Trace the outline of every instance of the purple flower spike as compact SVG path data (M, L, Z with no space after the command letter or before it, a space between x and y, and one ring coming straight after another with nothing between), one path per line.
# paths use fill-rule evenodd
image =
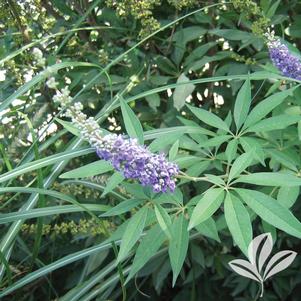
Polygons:
M144 186L148 185L152 186L154 192L167 192L169 189L172 193L175 189L175 183L174 176L179 173L179 167L174 163L168 162L164 154L159 154L159 155L151 153L145 146L139 145L136 139L126 139L121 136L122 135L110 134L103 137L97 144L96 151L99 157L111 163L115 169L123 173L124 177L130 179L136 179Z
M283 75L294 79L301 80L301 63L299 59L290 52L287 46L281 43L279 39L271 39L268 43L268 45L270 57L274 65L280 70Z

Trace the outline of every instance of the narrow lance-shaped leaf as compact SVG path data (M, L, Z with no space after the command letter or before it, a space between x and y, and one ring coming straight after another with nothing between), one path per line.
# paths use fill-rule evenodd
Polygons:
M143 200L131 199L120 202L120 203L103 214L100 216L103 217L114 216L123 214L124 213L129 211L135 207L139 205L143 202Z
M198 232L205 236L213 239L220 243L221 242L219 237L217 229L216 224L212 217L210 218L209 218L205 221L197 225L196 228Z
M268 118L258 122L247 129L246 132L264 132L284 129L293 124L297 123L301 118L300 116L287 115L283 114L284 115L280 115Z
M143 238L137 249L133 262L130 273L128 277L126 282L127 282L146 264L152 256L156 255L155 254L163 243L165 239L165 236L159 225L154 225L151 229L147 231L146 235Z
M159 224L163 232L165 232L165 233L169 239L172 239L171 226L171 220L168 214L161 205L157 204L155 206L155 214Z
M173 238L170 242L169 249L168 251L173 273L173 286L174 286L182 267L187 253L189 240L189 235L187 229L188 223L183 214L178 215L180 216L175 217L174 223L172 225L172 234Z
M169 160L172 161L176 158L178 152L179 146L179 140L176 140L176 141L172 146L169 151Z
M125 179L123 175L121 173L117 172L115 172L108 180L107 185L106 185L104 190L101 196L102 197L109 193L114 189Z
M254 150L252 150L239 156L234 162L230 170L228 180L229 178L229 181L236 177L243 171L252 164Z
M284 231L291 235L301 238L301 224L293 214L285 207L280 204L276 200L265 194L258 191L238 188L240 189L236 189L243 201L259 216L264 220L275 227Z
M226 149L226 151L225 152L228 163L231 163L236 156L238 145L238 140L236 139L234 139L229 142L228 143Z
M177 83L188 83L186 84L182 84L176 87L173 94L174 106L178 111L185 105L186 98L194 91L195 87L195 85L191 84L189 79L183 72L179 77L177 81Z
M246 183L258 185L263 186L284 186L288 187L299 186L301 185L301 178L298 177L293 175L284 173L266 172L261 172L257 173L254 173L240 176L235 182Z
M138 118L128 104L124 100L121 96L120 100L120 104L123 118L125 125L126 130L130 137L135 138L137 138L140 144L143 144L144 140L143 135L143 129L140 122Z
M224 206L225 216L228 227L235 242L242 251L243 251L246 256L247 254L248 247L252 239L252 227L250 217L248 212L240 200L231 194L227 193L225 200Z
M65 205L55 206L40 208L29 210L24 210L0 215L0 224L4 224L18 220L23 220L45 216L62 214L66 213L69 214L73 212L84 212L88 210L92 212L92 211L96 211L100 212L103 211L107 211L110 207L106 205L84 204L83 207L76 205Z
M297 186L293 186L295 187L280 187L279 191L278 192L277 199L280 204L288 208L292 207L298 198L300 192L300 188Z
M228 131L229 132L230 131L228 125L220 118L216 115L206 110L199 108L193 107L189 105L187 105L188 107L191 111L198 119L207 124L213 127Z
M197 204L192 213L192 215L189 224L188 230L192 229L192 228L211 217L214 213L220 206L222 202L224 197L224 193L223 189L219 188L208 189L201 197L200 195L200 199Z
M22 174L47 166L66 160L77 157L85 155L91 153L95 151L94 149L89 147L90 148L86 148L77 150L71 150L53 155L47 157L42 159L37 160L32 162L26 163L17 167L12 170L0 175L0 183L14 178Z
M140 237L140 236L143 231L147 217L148 209L147 207L143 207L132 217L131 218L128 224L122 237L122 240L119 252L117 259L117 263L121 261L127 256L131 249L133 247Z
M272 95L260 102L249 114L247 118L243 127L243 128L247 128L255 124L262 119L267 115L276 107L282 103L296 88L297 86L292 88Z
M103 160L98 160L100 161L93 162L67 172L61 175L60 174L60 178L66 179L71 178L82 178L89 177L105 173L109 171L114 170L113 169L112 165L108 162Z
M236 126L237 130L240 130L239 129L246 119L248 114L251 103L251 88L250 81L251 80L247 79L241 88L238 94L235 102L234 111L234 119Z

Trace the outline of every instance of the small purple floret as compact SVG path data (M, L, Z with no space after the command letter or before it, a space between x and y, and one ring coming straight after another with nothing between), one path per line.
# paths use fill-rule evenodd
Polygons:
M301 63L298 57L294 56L289 50L287 46L281 43L280 40L276 39L274 40L269 42L268 45L270 57L274 65L280 70L283 75L294 79L301 80Z
M174 176L179 173L179 169L176 164L168 161L167 160L164 154L153 154L143 145L139 145L136 139L126 139L120 135L110 134L103 137L101 144L98 144L96 151L99 157L111 163L115 169L123 173L125 178L138 180L141 184L145 186L149 185L152 186L154 192L167 192L169 189L172 193L175 189L175 183Z

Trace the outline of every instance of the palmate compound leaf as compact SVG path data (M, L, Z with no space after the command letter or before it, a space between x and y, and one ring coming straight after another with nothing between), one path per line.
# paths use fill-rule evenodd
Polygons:
M269 196L261 192L253 190L239 188L235 190L240 196L243 201L259 216L264 220L273 226L284 231L289 234L299 238L301 238L301 224L298 220L287 208L283 206L276 200Z
M255 266L257 261L258 263L258 271L260 272L265 262L269 256L272 250L273 244L272 237L270 233L264 233L254 238L249 245L248 250L248 257L250 261ZM260 244L261 245L261 249L259 249Z
M284 250L286 251L281 251L275 254L270 260L267 265L264 273L263 278L265 280L285 269L293 262L297 254L296 252L289 250Z
M258 282L262 282L262 279L260 275L257 270L256 265L251 264L249 261L241 259L236 259L229 262L230 267L237 273L242 276L256 281Z
M296 88L297 86L293 87L293 88L276 93L268 97L262 101L257 105L255 107L249 114L247 118L243 127L243 129L247 128L257 123L261 120L267 115L276 107L282 103Z

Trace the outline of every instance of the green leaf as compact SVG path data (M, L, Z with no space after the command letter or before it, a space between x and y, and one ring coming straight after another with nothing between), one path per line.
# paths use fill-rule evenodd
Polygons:
M296 167L297 163L289 155L284 152L280 151L276 149L270 149L265 151L275 160L280 163L284 166L296 172L298 172L298 168Z
M133 138L137 138L140 144L144 143L143 133L143 129L138 118L130 107L124 100L121 96L120 100L120 104L123 118L125 125L126 130L129 136Z
M248 247L252 239L252 227L250 217L248 212L240 200L231 194L227 192L224 204L224 209L225 217L227 224L232 236L234 241L243 252L248 257Z
M251 102L251 88L250 81L249 79L245 81L245 82L241 88L237 96L234 108L234 119L236 126L237 130L239 130L242 124L243 124L247 117L250 108Z
M130 273L126 281L126 283L149 261L152 256L154 256L163 243L165 239L165 235L164 234L159 226L160 225L156 225L151 228L151 229L147 231L145 236L142 239L136 251L136 252L131 269Z
M171 133L168 135L159 137L152 142L149 146L149 149L153 152L157 152L155 151L161 150L168 145L171 145L175 143L183 134L184 133L179 132L177 133Z
M73 122L69 122L59 119L60 118L55 118L56 121L62 125L65 129L71 133L76 136L80 136L80 131L71 123Z
M35 280L40 278L71 263L78 261L89 256L93 254L98 254L103 251L108 250L112 247L111 243L100 243L95 246L84 249L74 253L72 253L39 269L33 272L28 274L22 278L14 282L11 286L0 292L0 298L5 296L28 284L33 283Z
M288 187L295 186L300 186L301 184L301 178L297 177L293 175L284 173L266 172L258 172L260 173L255 173L247 175L243 175L238 178L235 182L253 184L263 186L284 186Z
M235 29L212 29L214 30L210 30L210 34L213 34L218 36L223 37L229 40L236 40L241 42L243 39L243 41L248 40L254 36L252 34L248 32Z
M276 200L260 192L252 190L242 189L235 189L239 194L244 202L259 216L265 221L270 224L279 229L282 230L291 235L301 238L301 224L291 212L287 208L283 206Z
M189 79L183 72L179 77L177 81L177 83L186 83L188 84L183 84L176 87L173 94L174 106L178 111L185 105L186 99L194 90L195 89L195 85L191 84Z
M128 254L140 237L140 236L143 231L145 224L148 212L148 208L146 207L142 207L135 215L131 217L128 224L122 237L122 241L120 247L119 253L117 258L117 262L119 262L123 260Z
M179 146L179 140L176 140L174 144L172 146L169 151L169 160L172 161L176 158L178 152Z
M228 143L226 149L226 151L225 152L228 163L231 163L236 156L238 145L238 140L236 139L234 139L229 142Z
M278 7L281 2L281 0L277 0L279 1L274 2L271 6L266 14L266 17L270 19L274 16Z
M224 130L230 132L228 125L221 119L219 117L212 113L203 109L190 106L191 105L187 105L188 107L191 111L198 119L207 124L213 127Z
M280 187L279 191L278 192L277 199L279 203L287 208L288 208L292 207L298 198L300 190L301 189L297 186L293 186L295 187Z
M258 122L258 123L250 127L245 131L248 132L265 132L269 131L276 130L284 129L289 126L300 121L301 117L300 116L284 115L279 115L277 116L268 118Z
M155 214L159 224L164 233L166 234L169 239L173 238L172 237L171 228L172 223L169 215L160 204L155 204Z
M225 186L225 182L224 181L220 176L216 176L211 174L204 174L209 182L210 182L217 185Z
M101 197L103 197L107 194L109 193L114 189L125 179L123 175L121 173L117 172L115 172L108 180L108 181L102 194Z
M143 200L129 199L130 200L123 201L103 214L100 216L103 217L114 216L123 214L124 213L129 211L143 202Z
M222 135L220 136L219 136L209 139L203 143L201 145L202 148L211 147L215 147L219 146L223 143L227 141L233 137L230 135Z
M73 178L81 178L90 177L108 172L109 171L113 170L112 166L109 162L102 160L94 162L93 162L84 166L77 168L67 172L60 175L60 178L66 179Z
M55 215L60 214L76 212L85 212L86 209L92 212L95 211L99 212L103 211L107 211L110 207L106 205L88 204L83 204L83 208L77 205L68 205L56 206L46 207L29 210L25 210L4 214L0 214L0 224L4 224L18 220L23 220L45 216Z
M252 164L253 158L253 151L250 151L239 156L234 162L230 170L228 179L230 181L234 178L241 174L242 170L243 171Z
M255 124L262 119L267 115L276 107L282 103L296 88L297 86L290 89L280 92L274 94L265 99L258 104L249 114L247 118L243 127L244 129L249 127Z
M241 137L240 136L239 141L242 146L244 151L247 152L254 150L253 151L254 159L258 160L263 166L266 166L265 161L265 154L263 150L263 144L266 142L252 137Z
M154 94L149 95L145 97L146 101L147 101L149 106L155 111L157 111L157 109L160 105L160 97L158 93L154 93Z
M189 65L198 59L199 59L205 55L208 50L217 44L217 42L210 42L193 49L187 57L185 57L184 66L188 66Z
M187 253L189 240L189 235L187 229L187 225L188 223L183 214L176 217L172 225L172 234L173 238L170 242L168 251L172 269L173 273L173 286L174 286L182 267Z
M205 236L213 239L217 241L217 242L221 242L219 237L215 221L210 217L205 221L201 223L195 227L199 233L200 233Z
M262 220L262 225L264 233L271 233L272 237L272 240L275 241L277 240L277 231L275 227L266 222L267 221Z
M47 157L42 159L37 160L32 162L26 163L17 167L12 170L0 175L0 183L14 178L22 174L50 165L66 160L77 157L85 155L91 153L95 151L93 148L83 148L85 149L81 149L71 150L53 155Z
M200 199L197 204L192 213L192 215L189 224L188 230L192 229L192 228L211 217L214 213L220 206L222 202L224 197L224 193L223 189L219 188L214 188L207 190L204 194L200 196Z

